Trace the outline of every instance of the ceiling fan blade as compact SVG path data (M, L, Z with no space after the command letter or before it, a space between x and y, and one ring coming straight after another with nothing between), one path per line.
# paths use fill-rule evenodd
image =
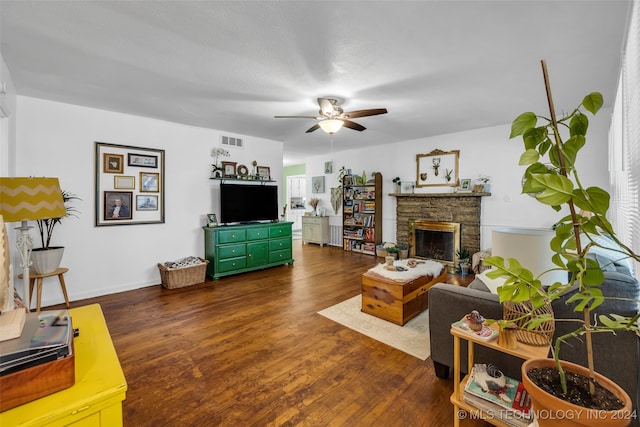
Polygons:
M386 108L379 108L377 109L371 109L357 110L349 112L344 113L344 116L348 118L354 118L372 116L377 115L384 114L388 113Z
M366 129L365 127L357 123L353 122L349 120L342 119L344 127L359 131L362 131Z
M317 98L318 103L320 107L320 111L323 116L327 116L332 114L334 111L334 102L336 101L328 98Z
M314 131L320 128L319 124L315 124L315 125L308 129L305 133L309 133Z
M274 116L274 118L303 118L316 119L320 119L319 117L315 116Z

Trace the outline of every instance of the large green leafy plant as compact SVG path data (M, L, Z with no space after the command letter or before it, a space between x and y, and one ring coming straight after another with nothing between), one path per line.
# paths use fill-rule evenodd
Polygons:
M507 264L502 257L490 257L484 261L495 268L487 275L493 278L506 277L504 285L498 289L500 302L532 302L531 312L525 315L528 327L534 328L542 322L552 320L552 314L537 315L532 312L560 297L577 283L578 290L566 301L575 305L574 310L583 314L575 330L557 338L552 349L561 378L563 390L566 394L565 375L560 363L560 345L572 337L584 337L591 375L594 379L591 333L625 331L638 331L638 316L624 317L612 312L592 320L590 312L604 302L606 298L600 287L604 280L604 275L597 261L587 256L593 247L600 246L598 236L606 236L618 244L619 259L631 258L640 261L640 257L616 237L613 227L606 218L611 196L604 190L597 187L584 187L576 166L579 152L585 146L589 120L586 112L595 115L604 103L602 95L596 92L588 94L571 113L560 118L556 118L544 62L543 67L551 116L546 117L527 112L519 115L512 124L510 138L522 137L524 148L519 164L527 167L524 178L523 192L532 195L540 202L560 212L563 208L569 212L557 222L554 236L550 242L555 268L567 271L569 280L565 283L557 282L548 287L543 287L541 278L546 272L536 277L513 258L509 258Z

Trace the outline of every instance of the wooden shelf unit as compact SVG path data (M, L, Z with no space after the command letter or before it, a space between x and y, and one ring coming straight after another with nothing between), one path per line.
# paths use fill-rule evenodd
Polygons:
M353 183L360 177L348 175L344 177L343 194L343 250L375 255L376 251L376 245L382 243L382 173L375 173L370 181L366 183Z
M474 362L474 344L476 344L526 360L533 358L544 358L548 357L550 346L532 346L518 342L516 349L508 349L499 345L497 339L492 341L485 341L457 329L451 328L450 332L453 336L454 340L454 371L453 375L454 381L454 391L450 398L451 403L454 405L454 427L460 426L460 418L457 412L462 409L470 413L474 413L475 418L481 418L493 425L504 427L510 427L510 424L490 415L485 411L463 400L463 394L466 383L470 378L468 374L459 382L456 380L461 376L460 359L460 340L463 339L468 342L468 349L467 372L471 372ZM498 325L494 323L490 327L498 330Z

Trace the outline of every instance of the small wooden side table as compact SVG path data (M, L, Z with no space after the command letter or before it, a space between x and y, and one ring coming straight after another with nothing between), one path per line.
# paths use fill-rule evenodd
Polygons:
M28 306L29 308L31 305L32 297L34 286L37 280L37 301L36 312L39 314L40 310L42 289L43 279L49 277L58 276L59 282L64 296L67 309L71 308L70 307L66 286L63 275L64 273L68 272L69 268L61 268L49 273L44 274L40 274L30 273L29 277L30 283ZM17 277L21 278L24 276L21 274Z

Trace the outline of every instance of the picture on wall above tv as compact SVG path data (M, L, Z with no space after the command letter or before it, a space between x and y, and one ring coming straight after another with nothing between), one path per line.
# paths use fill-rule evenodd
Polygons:
M278 195L277 186L253 184L228 184L222 183L220 186L220 222L223 224L244 223L263 222L274 221L278 219Z

